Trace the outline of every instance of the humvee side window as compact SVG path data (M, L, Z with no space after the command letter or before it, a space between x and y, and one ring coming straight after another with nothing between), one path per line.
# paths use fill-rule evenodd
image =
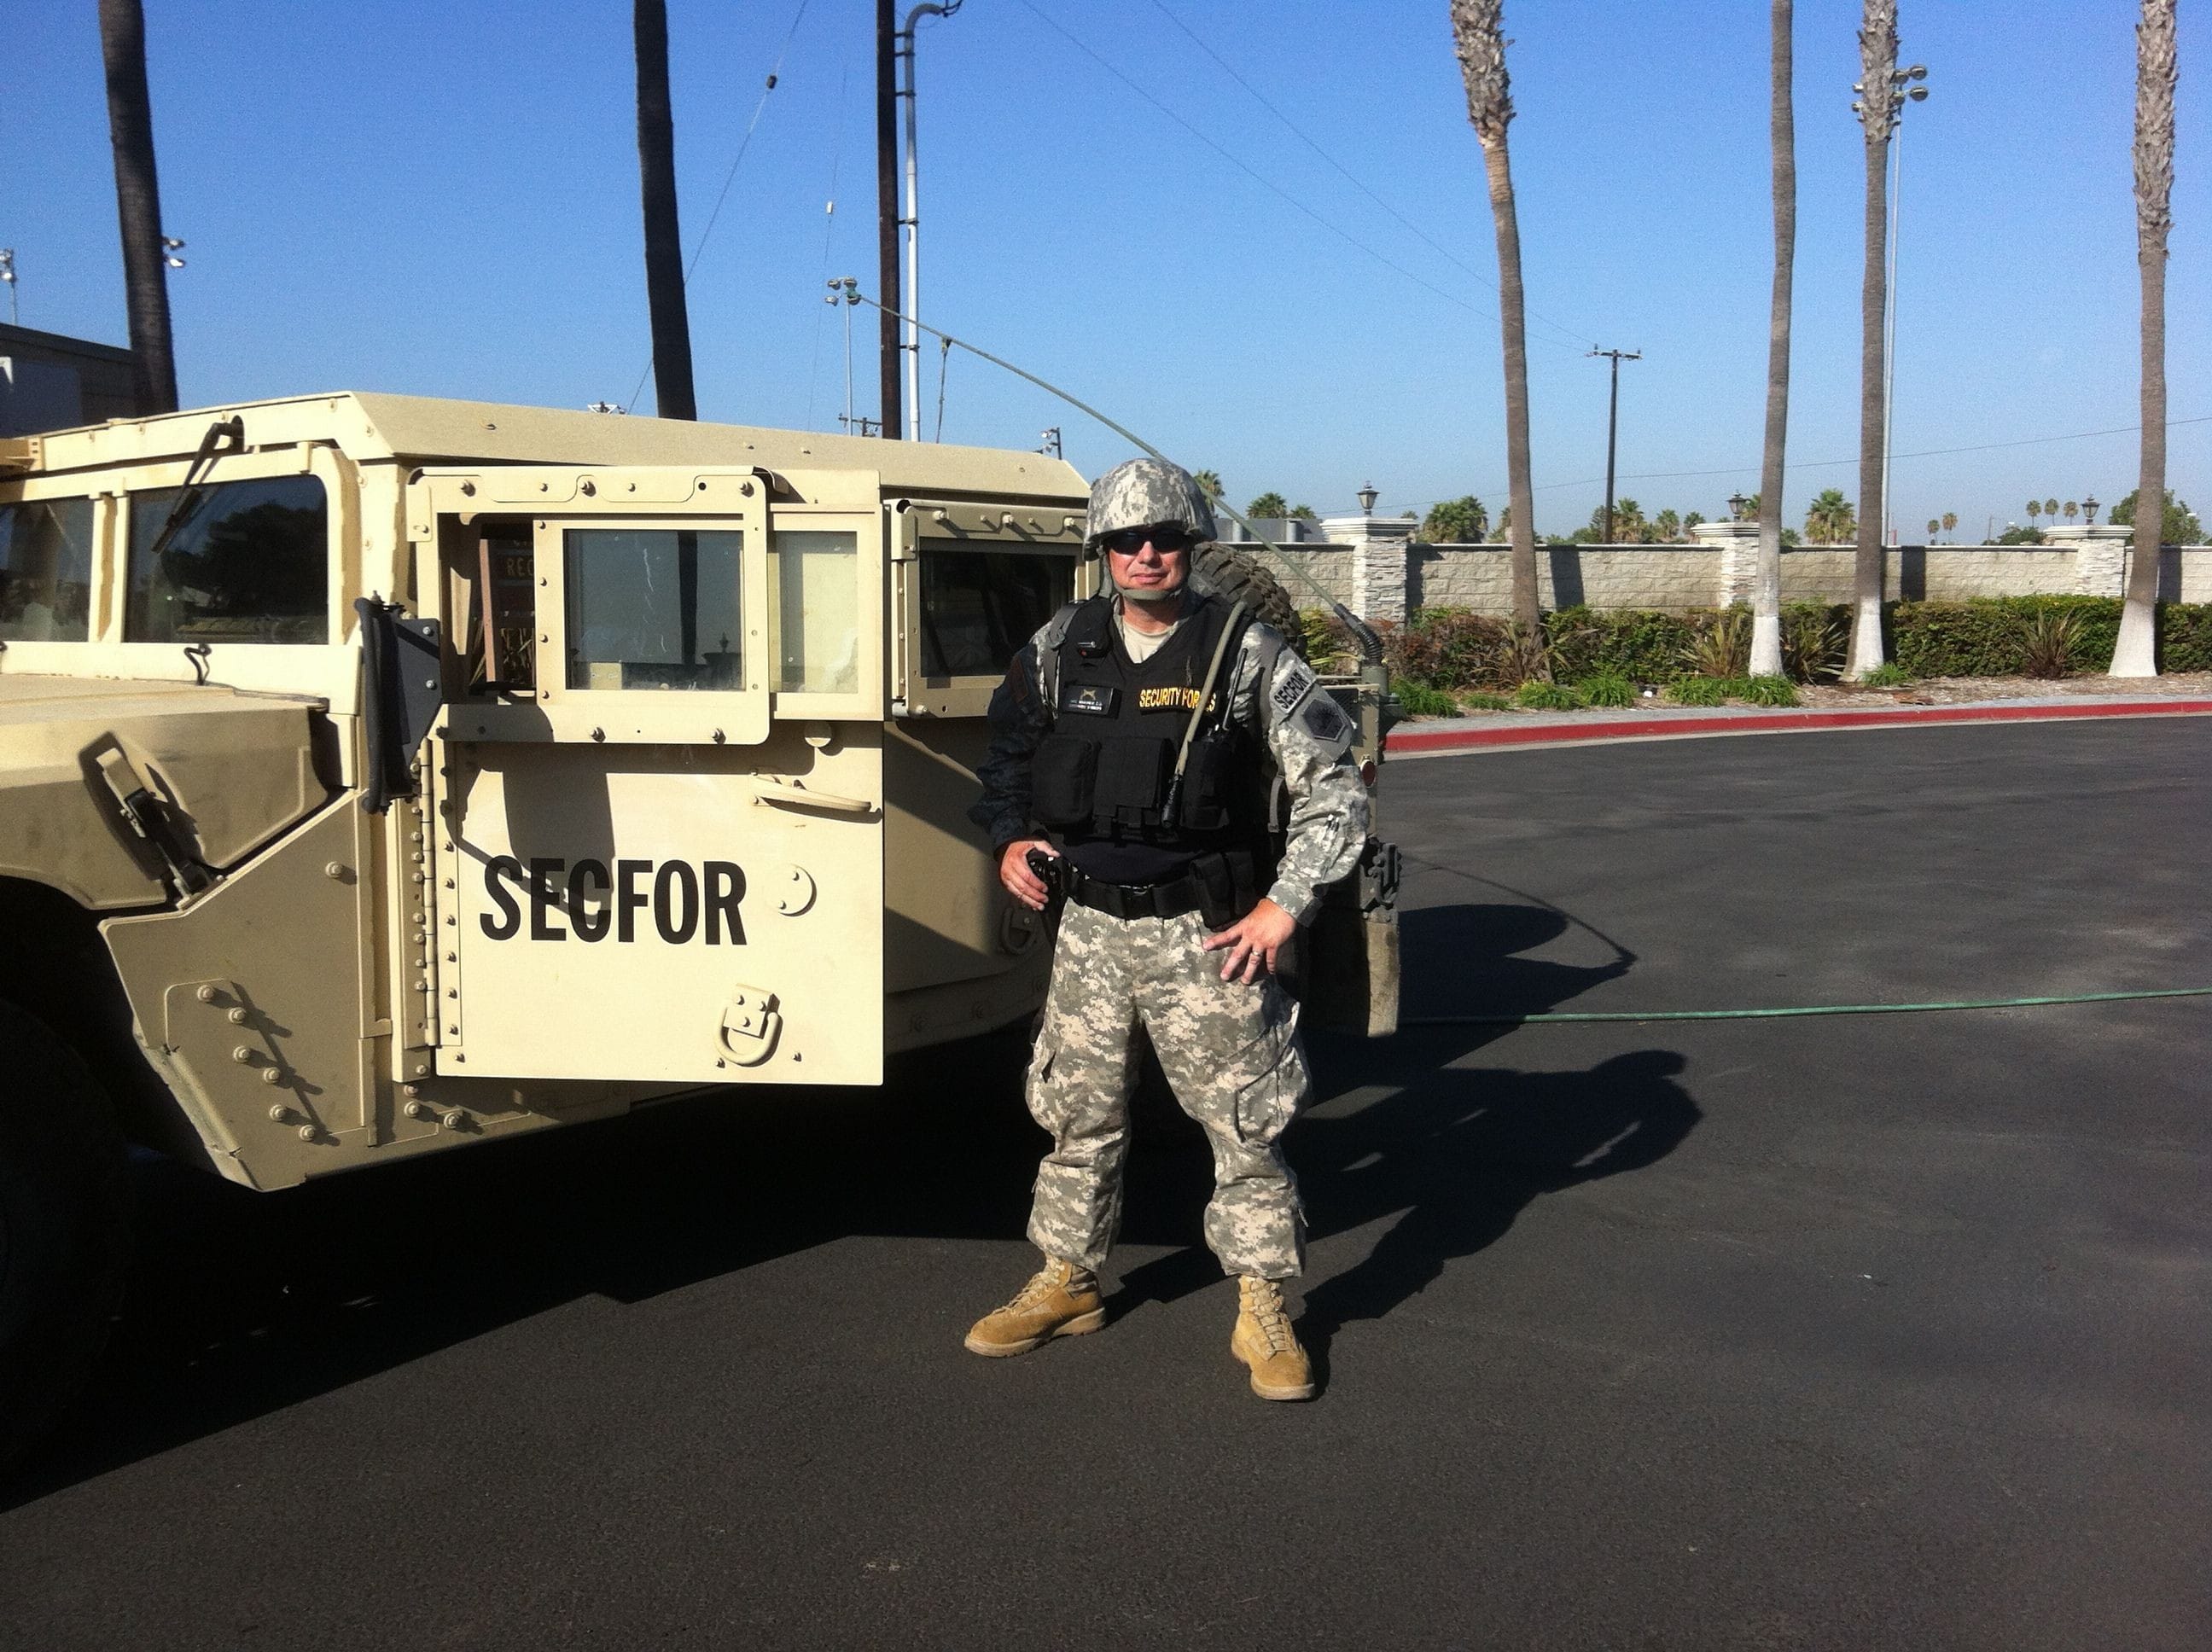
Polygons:
M568 648L566 685L572 689L664 689L741 690L740 569L744 536L741 531L570 529L563 531Z
M779 688L790 692L851 693L858 689L859 600L857 539L854 531L778 530L773 534L775 592L781 670Z
M920 609L922 671L927 677L1001 676L1016 652L1073 595L1074 562L1071 556L972 548L955 543L928 541L921 546Z
M89 498L0 503L0 641L87 641L89 637L89 603L93 506Z
M322 481L309 474L210 483L196 489L158 557L151 555L179 495L177 489L148 490L131 495L129 581L125 635L125 641L321 644L328 641L329 569L326 501Z

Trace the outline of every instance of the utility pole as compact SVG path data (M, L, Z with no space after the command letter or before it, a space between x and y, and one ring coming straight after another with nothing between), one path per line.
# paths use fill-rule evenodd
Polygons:
M1062 458L1061 428L1056 426L1045 428L1041 434L1042 445L1038 452L1048 457Z
M877 164L878 194L879 291L894 298L893 304L879 312L879 390L881 404L880 434L885 439L898 440L902 426L901 339L896 299L902 290L899 235L896 0L877 0Z
M1593 348L1586 354L1589 356L1610 358L1611 386L1609 406L1607 454L1604 504L1604 544L1611 544L1613 536L1615 457L1616 453L1619 367L1623 360L1640 360L1640 352Z

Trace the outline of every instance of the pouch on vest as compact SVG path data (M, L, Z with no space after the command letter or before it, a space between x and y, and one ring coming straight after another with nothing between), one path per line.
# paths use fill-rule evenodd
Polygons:
M1113 799L1112 824L1139 828L1158 824L1174 748L1167 741L1157 736L1112 737L1097 743L1096 797Z
M1063 829L1086 825L1091 819L1099 748L1097 743L1056 733L1047 737L1039 746L1031 763L1031 812L1042 825Z
M1237 782L1237 738L1233 731L1216 726L1193 742L1178 803L1178 824L1184 831L1209 834L1222 831L1231 826L1234 803L1231 792Z

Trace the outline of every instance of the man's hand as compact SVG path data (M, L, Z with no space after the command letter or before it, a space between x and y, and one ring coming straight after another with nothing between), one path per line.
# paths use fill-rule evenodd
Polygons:
M1044 911L1049 892L1031 870L1026 858L1030 850L1040 850L1056 858L1058 853L1044 838L1030 838L1010 843L1001 853L999 865L1000 882L1015 898L1033 910Z
M1225 981L1240 980L1248 984L1264 975L1275 974L1278 952L1296 933L1297 920L1271 900L1262 898L1251 912L1236 924L1209 936L1204 943L1205 950L1229 949L1220 977Z

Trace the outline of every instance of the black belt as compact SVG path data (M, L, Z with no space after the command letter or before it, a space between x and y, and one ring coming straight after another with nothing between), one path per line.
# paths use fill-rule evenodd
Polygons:
M1066 869L1068 900L1121 920L1141 917L1172 918L1199 910L1203 904L1204 883L1194 871L1167 882L1147 884L1121 884L1093 878L1070 865Z
M1255 903L1260 891L1254 886L1256 865L1249 851L1206 851L1197 857L1188 870L1176 878L1147 884L1118 884L1092 878L1064 859L1058 862L1069 900L1120 919L1143 917L1171 918L1195 911L1200 913L1211 927L1220 928L1242 918Z

